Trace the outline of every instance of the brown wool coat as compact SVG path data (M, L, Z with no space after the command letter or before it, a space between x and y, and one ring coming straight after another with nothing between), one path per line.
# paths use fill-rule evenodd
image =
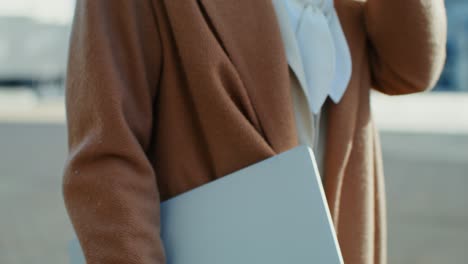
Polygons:
M290 76L277 20L270 0L78 0L72 30L66 92L67 121L69 141L69 155L64 169L63 192L66 208L89 264L162 264L166 261L160 235L159 202L298 145L290 90ZM370 110L370 92L372 88L391 95L423 92L433 87L441 71L445 57L446 25L445 9L443 0L334 0L351 51L353 72L349 86L339 105L327 100L329 119L325 158L325 191L346 264L386 264L386 223L385 192L379 139Z

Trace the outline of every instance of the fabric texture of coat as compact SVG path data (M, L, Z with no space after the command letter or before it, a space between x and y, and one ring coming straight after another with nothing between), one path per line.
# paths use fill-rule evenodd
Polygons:
M160 236L160 202L237 170L292 148L298 144L290 90L290 76L278 25L271 0L78 0L71 34L66 89L66 101L69 153L63 172L63 194L65 205L88 264L162 264L166 262L163 245ZM370 91L374 89L390 95L407 94L431 90L441 72L445 57L446 25L445 9L443 0L370 0L366 1L334 0L351 51L353 72L347 91L338 105L329 100L325 162L325 191L346 264L386 264L386 219L385 192L380 143L370 110Z

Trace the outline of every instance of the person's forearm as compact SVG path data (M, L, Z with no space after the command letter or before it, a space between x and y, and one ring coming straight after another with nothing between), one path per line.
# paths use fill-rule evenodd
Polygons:
M369 56L372 72L372 79L374 88L388 94L404 94L425 91L433 88L442 71L446 55L447 23L445 5L443 0L368 0L364 7L364 19L369 39Z

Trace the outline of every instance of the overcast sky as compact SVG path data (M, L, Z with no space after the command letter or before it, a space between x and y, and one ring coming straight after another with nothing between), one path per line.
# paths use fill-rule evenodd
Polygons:
M44 22L55 23L69 23L72 19L74 4L75 0L0 0L0 16L27 16Z

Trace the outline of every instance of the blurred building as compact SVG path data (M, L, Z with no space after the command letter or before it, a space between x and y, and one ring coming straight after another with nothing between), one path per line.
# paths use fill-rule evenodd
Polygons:
M50 23L43 23L28 17L0 17L0 83L29 83L34 84L40 82L61 79L64 75L67 52L67 48L70 26L66 25Z
M446 2L448 21L448 32L447 55L446 64L444 70L435 90L436 91L468 91L468 2L465 0L450 0Z

